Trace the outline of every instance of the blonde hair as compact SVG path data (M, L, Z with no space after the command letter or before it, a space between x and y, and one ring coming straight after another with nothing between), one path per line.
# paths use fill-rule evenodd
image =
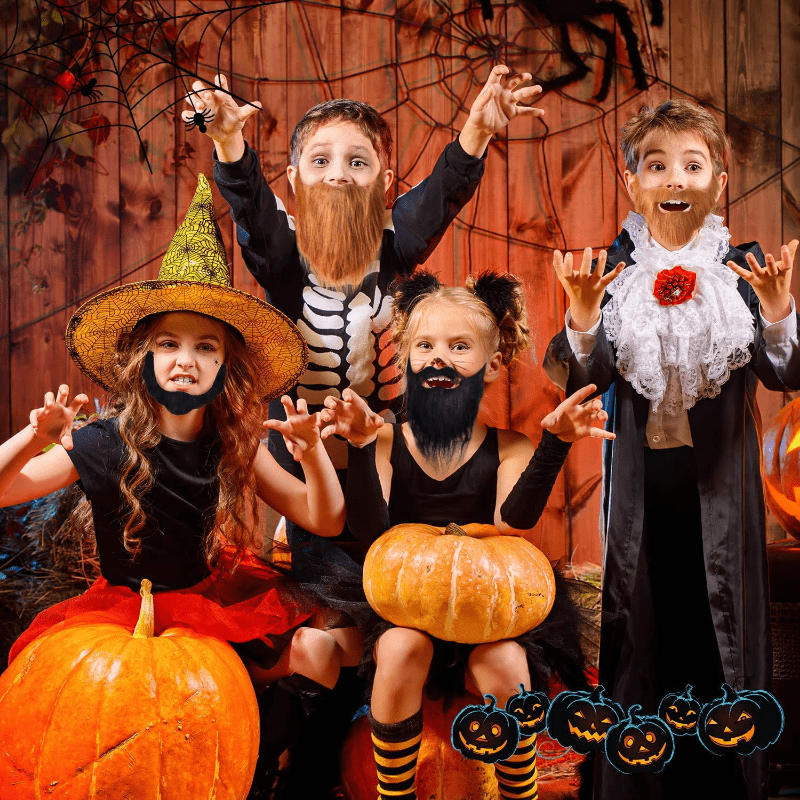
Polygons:
M200 439L216 443L219 455L217 473L219 492L213 524L204 542L204 555L210 565L224 544L231 544L238 554L233 563L238 562L245 549L253 543L253 521L258 519L255 478L252 466L259 443L262 416L256 379L256 365L239 332L225 322L219 321L224 333L225 360L227 372L224 391L205 409ZM162 440L157 425L159 414L159 405L145 390L142 372L145 356L152 347L161 313L143 318L130 333L122 334L117 344L116 389L113 403L126 453L122 468L120 489L129 511L123 530L123 541L126 550L135 555L141 548L141 533L147 521L147 511L140 500L153 486L155 478L147 452Z
M409 358L410 345L423 314L432 311L436 304L449 304L462 309L475 320L476 328L487 338L487 349L489 353L500 352L503 364L508 366L529 343L530 330L528 325L525 293L520 279L510 274L501 275L487 272L475 277L471 276L467 279L465 287L451 287L440 285L434 279L413 297L401 286L395 294L391 323L393 340L397 348L396 362L404 372Z

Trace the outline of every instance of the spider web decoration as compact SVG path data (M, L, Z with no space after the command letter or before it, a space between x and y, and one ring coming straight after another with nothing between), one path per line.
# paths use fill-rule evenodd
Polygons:
M92 162L94 148L106 140L112 127L130 128L138 138L144 164L153 172L142 132L163 113L180 106L194 79L209 80L219 68L220 54L229 39L254 11L278 3L185 0L177 12L159 0L4 0L0 4L4 19L15 19L0 59L6 80L0 82L23 106L2 134L13 163L9 182L13 193L25 193L49 179L55 167L71 161L79 166ZM494 5L490 21L479 7L455 9L441 0L424 0L407 4L394 13L373 10L374 0L363 0L355 11L381 19L395 37L401 28L432 41L432 48L398 63L397 103L415 105L414 95L437 83L454 102L451 119L429 119L432 127L451 127L497 60L517 63L546 81L548 63L560 54L559 31L544 18L538 21L511 4ZM429 83L414 82L405 72L424 58L432 58L438 70ZM341 13L341 6L291 0L300 21L308 22L305 6ZM320 66L324 83L347 75L328 75L318 51L310 54ZM585 36L582 56L592 61L591 41ZM53 199L60 211L69 203L68 195ZM206 120L198 113L193 123L204 132ZM147 100L153 93L158 97L156 114ZM292 83L303 83L309 76L287 76ZM225 34L219 37L220 22Z

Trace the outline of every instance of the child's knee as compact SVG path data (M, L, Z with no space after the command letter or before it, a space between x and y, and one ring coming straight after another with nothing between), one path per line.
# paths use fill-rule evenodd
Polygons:
M375 657L379 667L391 666L397 671L416 668L423 668L427 672L433 657L433 644L429 636L421 631L398 627L389 630L381 636L375 648Z

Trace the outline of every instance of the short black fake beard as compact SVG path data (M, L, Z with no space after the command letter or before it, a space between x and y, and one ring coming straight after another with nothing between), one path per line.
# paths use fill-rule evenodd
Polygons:
M180 391L170 391L163 388L157 382L154 369L154 354L149 350L144 359L143 374L144 383L148 394L174 416L181 416L212 402L222 393L225 383L227 365L223 363L219 369L211 388L203 394L193 395Z
M462 456L470 441L484 391L484 378L486 364L475 375L463 379L452 367L426 367L415 374L409 366L406 370L406 404L407 418L417 446L424 457L440 469ZM459 384L453 388L425 388L422 383L430 377L446 377Z

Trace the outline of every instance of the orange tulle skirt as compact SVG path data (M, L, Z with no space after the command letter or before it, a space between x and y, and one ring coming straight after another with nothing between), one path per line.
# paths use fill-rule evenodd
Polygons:
M154 593L155 635L175 625L189 627L201 633L232 642L262 641L272 648L276 647L276 639L301 625L317 612L318 608L312 599L301 592L293 581L254 554L248 552L232 574L233 549L224 549L213 573L194 587ZM14 644L9 655L9 663L31 642L53 627L112 622L134 629L139 615L141 599L139 593L127 587L112 585L100 576L84 594L59 603L41 612Z

